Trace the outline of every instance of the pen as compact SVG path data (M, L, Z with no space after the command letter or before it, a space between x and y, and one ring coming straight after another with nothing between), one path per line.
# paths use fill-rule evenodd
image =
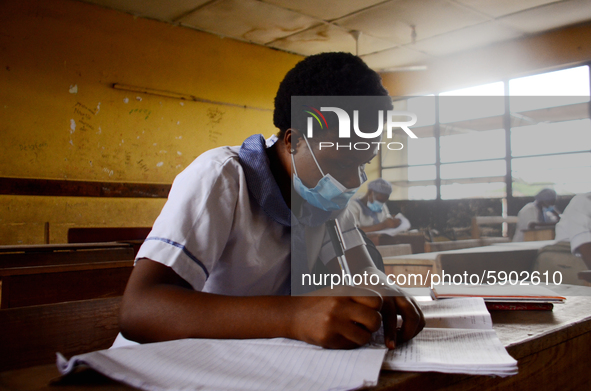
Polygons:
M349 267L346 259L345 252L344 243L341 230L338 222L335 218L335 220L330 220L326 222L326 227L328 231L339 265L342 271L345 275L349 276L349 285L353 286L352 280Z

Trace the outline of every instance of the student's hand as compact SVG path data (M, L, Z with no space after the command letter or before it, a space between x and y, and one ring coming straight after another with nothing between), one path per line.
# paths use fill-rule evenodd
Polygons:
M388 217L383 223L385 226L385 228L394 228L398 227L401 223L401 222L399 219L391 217Z
M361 288L342 286L334 289L326 288L314 293L318 296L302 296L294 297L292 332L293 338L324 347L336 349L341 348L350 349L364 345L370 341L371 334L379 329L382 323L382 317L380 313L383 301L381 296L375 292Z
M394 288L381 292L384 294L383 299L382 313L384 326L384 338L386 347L390 349L394 349L398 343L401 343L409 340L416 336L425 326L425 321L424 316L418 305L413 298ZM400 329L397 328L397 315L401 316L403 321Z

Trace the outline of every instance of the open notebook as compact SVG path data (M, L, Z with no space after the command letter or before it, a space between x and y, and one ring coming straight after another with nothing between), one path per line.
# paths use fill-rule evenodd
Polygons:
M72 357L69 361L58 355L58 368L62 374L68 373L77 365L84 364L113 379L137 388L153 391L174 390L303 390L347 390L376 385L386 348L369 346L353 350L333 350L325 349L299 341L278 338L273 339L231 340L188 339L124 347L88 353Z
M517 373L517 361L509 355L492 328L492 320L483 300L479 298L464 298L449 300L441 300L429 302L420 302L426 321L426 326L421 333L411 340L393 350L387 352L383 365L384 369L420 372L433 371L448 373L458 373L478 375L486 375L509 376ZM384 337L378 334L375 338L378 342Z
M72 357L69 361L58 354L58 368L62 374L70 373L76 365L84 364L111 378L135 387L152 391L193 389L211 390L347 390L376 385L381 368L411 371L433 371L506 376L517 372L516 361L509 356L493 330L491 320L482 299L470 298L420 303L428 320L428 326L416 338L388 352L382 344L370 344L354 350L329 350L297 341L285 339L228 340L190 339L131 346L93 352Z

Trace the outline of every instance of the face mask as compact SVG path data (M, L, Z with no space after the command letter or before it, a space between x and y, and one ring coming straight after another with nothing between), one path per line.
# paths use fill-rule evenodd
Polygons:
M305 141L320 172L323 176L319 181L317 185L312 189L307 188L298 177L293 154L291 155L292 163L294 169L293 178L294 189L302 198L315 207L327 211L339 210L344 209L351 197L354 195L358 188L350 189L345 188L342 184L329 174L324 174L316 159L315 155L308 142L307 138L303 136ZM368 180L362 167L359 166L360 184Z
M550 222L554 220L555 218L555 216L553 212L555 210L553 205L548 207L543 207L542 210L542 215L545 223L546 222Z
M372 211L378 213L376 212L381 212L383 207L384 203L375 200L372 202L367 203L368 208Z

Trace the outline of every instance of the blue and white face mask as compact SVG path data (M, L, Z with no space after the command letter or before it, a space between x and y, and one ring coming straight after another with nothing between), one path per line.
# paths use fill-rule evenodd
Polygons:
M372 202L368 202L367 205L370 210L377 213L382 211L382 210L384 203L375 200Z
M329 174L324 174L305 135L303 137L320 172L323 176L314 188L310 189L304 185L298 176L293 155L291 155L292 163L294 171L293 176L293 183L295 191L305 200L316 208L327 211L339 210L344 209L351 198L356 192L358 188L348 189L337 180ZM360 185L367 180L365 173L362 166L358 167L360 179Z

